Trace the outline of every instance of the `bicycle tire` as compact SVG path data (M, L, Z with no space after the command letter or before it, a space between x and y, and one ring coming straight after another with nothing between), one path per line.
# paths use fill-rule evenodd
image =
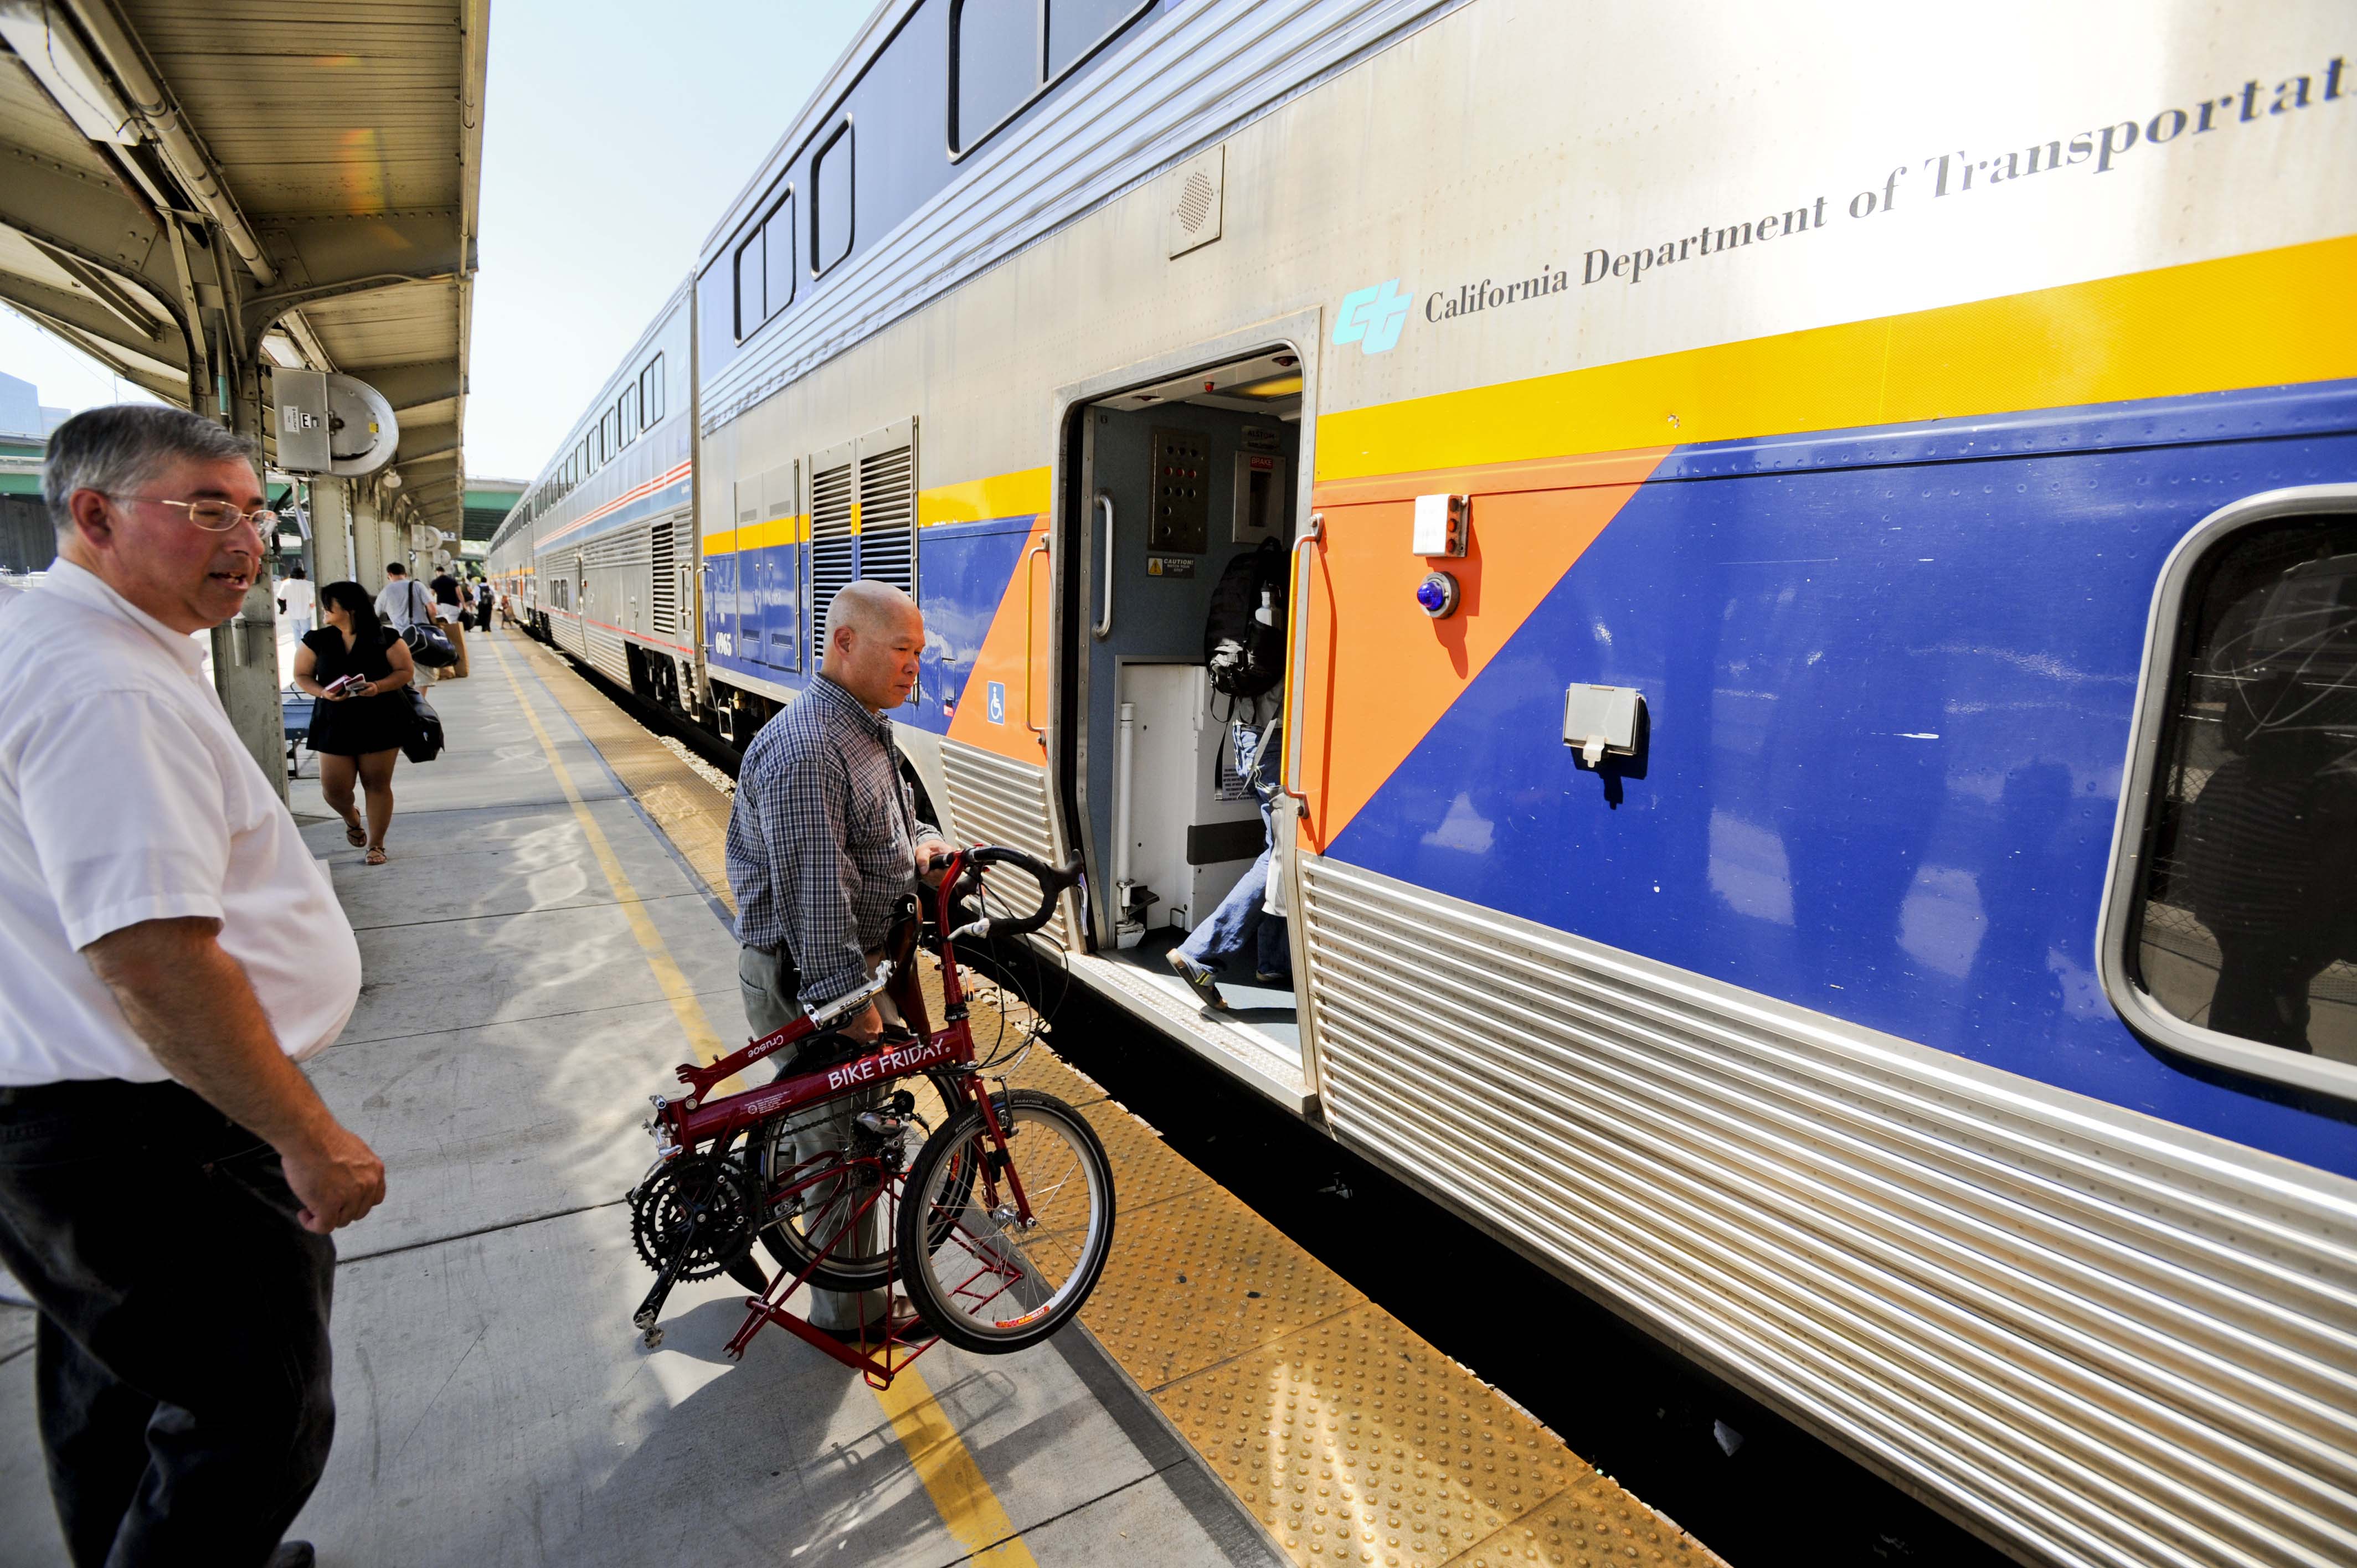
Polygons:
M969 1108L930 1138L909 1166L898 1219L901 1280L917 1312L943 1340L968 1351L1000 1355L1025 1348L1052 1335L1082 1307L1102 1275L1114 1234L1114 1201L1112 1165L1094 1131L1071 1105L1041 1091L1019 1090L992 1099L1007 1135L1006 1157L1030 1204L1034 1223L1019 1230L1006 1224L1012 1195L1004 1176L990 1176L995 1152L978 1109ZM998 1283L976 1285L986 1275Z
M815 1243L794 1222L800 1214L826 1204L826 1197L812 1197L807 1186L794 1212L776 1217L758 1233L763 1248L791 1276L810 1269L809 1285L845 1294L882 1288L892 1273L891 1249L897 1245L898 1226L890 1210L899 1207L891 1192L877 1200L879 1208L888 1206L873 1251L852 1254L840 1246L813 1263L824 1240ZM798 1172L805 1183L824 1184L826 1168L822 1155L781 1171L777 1150L780 1134L795 1117L784 1112L759 1122L748 1139L748 1157L765 1201L776 1205L780 1187ZM971 1108L961 1075L937 1069L884 1085L884 1093L903 1088L918 1093L917 1113L934 1135ZM930 1096L917 1086L930 1087Z

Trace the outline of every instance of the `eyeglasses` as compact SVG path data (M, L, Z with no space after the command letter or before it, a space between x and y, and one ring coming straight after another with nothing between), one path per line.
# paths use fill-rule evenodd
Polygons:
M267 508L246 511L227 501L209 499L178 500L109 493L111 499L121 500L140 500L184 510L193 525L201 530L213 532L227 532L250 519L258 533L268 535L275 532L281 515Z

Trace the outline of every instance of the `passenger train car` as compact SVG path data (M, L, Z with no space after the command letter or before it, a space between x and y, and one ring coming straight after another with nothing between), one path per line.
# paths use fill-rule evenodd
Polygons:
M523 493L486 551L485 572L508 596L518 620L608 677L675 707L702 688L694 626L696 554L693 507L694 434L689 295L683 288L650 327L572 430L557 458Z
M1525 0L887 0L723 217L694 274L495 541L491 560L547 638L738 742L813 680L830 596L861 574L910 587L928 617L923 680L894 731L931 808L956 834L1088 860L1091 889L1051 929L1080 980L2021 1557L2058 1564L2357 1562L2357 37L2341 5L2051 4L1923 14L1816 0L1773 7L1544 5ZM1277 872L1296 982L1200 1010L1161 955L1238 880L1262 843L1229 736L1283 716ZM1291 655L1283 690L1236 711L1203 677L1205 610L1230 562L1283 551Z

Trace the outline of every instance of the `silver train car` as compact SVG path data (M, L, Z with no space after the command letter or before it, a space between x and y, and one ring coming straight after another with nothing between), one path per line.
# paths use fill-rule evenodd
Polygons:
M703 688L695 628L696 569L693 504L694 445L690 299L684 289L665 306L572 429L558 456L524 491L486 550L485 574L509 598L515 618L608 679L676 708Z
M1049 929L1081 982L2029 1563L2346 1565L2357 1552L2357 841L2344 760L2357 742L2357 85L2344 6L2298 0L2231 16L2188 0L2003 7L1963 24L1829 0L1770 8L1539 6L1523 0L886 0L719 220L687 281L496 538L490 566L543 637L739 744L813 679L830 596L861 575L909 587L929 620L922 680L894 731L935 812L960 835L1088 860L1091 889ZM1264 827L1230 767L1234 724L1284 720L1274 886L1293 978L1206 1013L1161 959L1252 866ZM1202 631L1219 581L1241 558L1283 585L1286 680L1240 706L1207 682Z

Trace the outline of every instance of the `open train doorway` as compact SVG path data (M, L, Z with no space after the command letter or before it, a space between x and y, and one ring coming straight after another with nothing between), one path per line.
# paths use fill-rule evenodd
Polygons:
M1067 602L1064 645L1067 798L1091 866L1091 946L1134 997L1147 988L1164 1009L1178 1008L1223 1048L1301 1082L1301 1048L1281 886L1272 913L1264 854L1270 838L1264 794L1278 779L1289 553L1299 521L1305 377L1299 349L1282 343L1078 403L1068 429L1066 507L1059 529L1077 592ZM1217 1009L1171 960L1180 949L1216 964Z

